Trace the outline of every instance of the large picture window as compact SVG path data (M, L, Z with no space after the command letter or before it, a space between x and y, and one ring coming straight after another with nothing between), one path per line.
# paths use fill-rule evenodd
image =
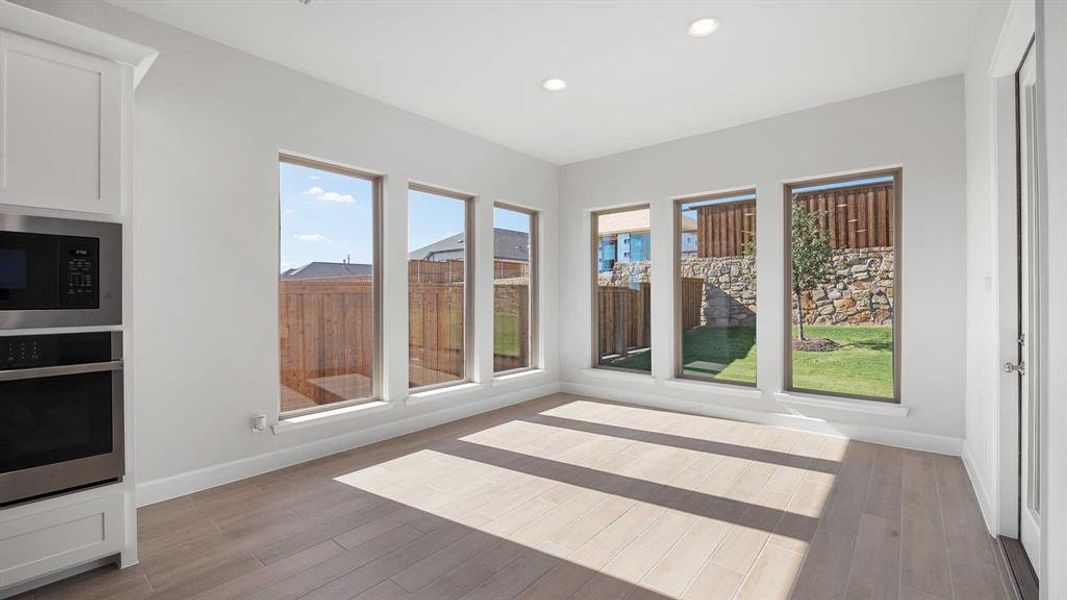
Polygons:
M677 262L676 299L678 365L676 375L680 377L749 385L756 384L756 197L753 190L679 199L675 204L676 258Z
M594 248L593 284L594 350L594 364L599 367L647 372L651 372L651 331L650 327L651 287L650 278L651 256L650 209L646 206L592 213L592 241Z
M899 402L899 365L900 263L899 259L901 176L899 169L787 186L787 264L792 266L787 275L790 313L786 362L788 389L867 399Z
M281 156L279 169L280 231L279 274L280 390L280 411L284 414L297 414L345 403L356 403L376 398L379 347L378 245L379 179L357 171L295 157Z
M470 266L473 244L470 234L470 198L421 186L412 186L409 191L408 205L409 339L409 386L413 389L460 383L468 379L468 347L470 316Z
M499 373L531 368L535 365L536 333L536 280L537 216L535 212L500 204L494 206L494 373Z

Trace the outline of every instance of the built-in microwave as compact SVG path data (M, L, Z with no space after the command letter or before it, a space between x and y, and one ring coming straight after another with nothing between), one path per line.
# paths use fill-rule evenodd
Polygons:
M0 214L0 329L100 325L120 325L122 317L122 232L120 224L115 223L5 214Z

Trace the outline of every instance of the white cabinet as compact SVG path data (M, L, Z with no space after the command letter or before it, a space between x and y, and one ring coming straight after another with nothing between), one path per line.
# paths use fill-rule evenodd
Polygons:
M122 223L128 231L132 222L132 110L135 88L159 54L155 50L132 41L4 0L0 0L0 214L46 213L50 216L84 217ZM122 482L64 494L0 509L0 599L19 593L80 569L115 559L124 567L137 563L135 472L129 468ZM134 465L133 398L125 393L125 464ZM125 337L130 340L131 303L125 298ZM125 236L124 256L133 256L130 236ZM130 281L131 265L124 260L123 276Z
M121 489L100 489L83 495L73 495L0 512L0 590L30 579L88 561L119 553L125 545L125 494Z
M0 32L0 130L3 151L0 155L0 204L118 215L121 211L122 107L122 67L113 61L8 32Z

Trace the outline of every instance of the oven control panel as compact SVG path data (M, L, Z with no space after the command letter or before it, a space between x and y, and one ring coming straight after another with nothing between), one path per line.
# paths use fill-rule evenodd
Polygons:
M121 358L120 343L112 338L121 335L117 332L93 332L89 333L55 334L20 336L0 336L0 371L88 363L105 362Z
M29 367L40 366L41 358L41 343L34 337L16 337L14 338L0 338L0 369L28 368Z

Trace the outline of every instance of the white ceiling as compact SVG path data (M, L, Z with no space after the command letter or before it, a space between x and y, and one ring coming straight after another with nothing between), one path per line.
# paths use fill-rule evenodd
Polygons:
M314 0L307 7L296 0L109 0L117 5L555 163L566 164L961 72L966 62L980 0L762 1L758 2L452 1L361 2L338 0ZM720 19L721 29L710 38L696 39L686 36L687 23L704 15ZM539 85L546 77L561 77L570 85L561 93L546 93Z

